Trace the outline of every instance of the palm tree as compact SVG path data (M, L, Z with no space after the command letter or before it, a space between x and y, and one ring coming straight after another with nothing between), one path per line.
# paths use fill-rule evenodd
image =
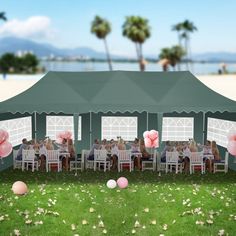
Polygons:
M111 32L111 26L109 22L105 19L100 17L101 16L95 16L94 20L92 21L91 28L91 33L95 34L97 37L98 38L103 40L104 42L107 58L108 63L110 71L111 69L112 71L112 67L111 60L107 43L106 39L107 35Z
M142 49L142 45L146 40L146 39L150 37L151 33L150 32L150 27L148 24L148 20L139 16L128 16L125 21L122 27L123 31L123 36L127 37L129 39L133 42L135 43L136 50L137 56L139 62L140 68L140 70L143 71L145 70L145 65L143 57Z
M188 21L190 20L185 20L182 24L183 31L182 35L182 38L186 39L185 40L185 49L187 57L187 60L190 60L191 59L191 55L190 40L190 33L194 33L192 32L197 31L197 27L193 24L195 23Z
M182 40L181 33L182 29L183 31L183 23L179 23L177 24L172 26L172 30L177 32L178 38L178 45L181 46L182 46L181 43L181 38Z
M159 58L166 61L167 63L173 67L173 70L175 70L175 66L180 62L182 58L185 54L185 52L183 48L178 45L177 45L170 48L163 48L160 53ZM165 64L163 67L164 72L167 68Z
M0 20L7 21L7 19L5 15L5 12L0 12Z

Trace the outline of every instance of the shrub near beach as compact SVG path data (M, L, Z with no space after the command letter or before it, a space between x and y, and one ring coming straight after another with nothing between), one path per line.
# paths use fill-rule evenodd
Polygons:
M28 53L22 56L17 56L11 53L5 53L0 59L0 69L1 73L34 73L37 71L37 67L39 63L37 57L34 55L30 53Z

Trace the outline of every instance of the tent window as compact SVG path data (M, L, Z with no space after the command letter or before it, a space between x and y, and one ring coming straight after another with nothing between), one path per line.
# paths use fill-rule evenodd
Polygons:
M52 139L55 140L58 133L62 131L68 131L72 132L72 136L74 139L74 129L73 116L46 116L46 135ZM79 116L79 125L78 136L78 140L81 140L81 116Z
M228 143L228 138L227 140L228 133L232 130L236 130L236 122L232 121L225 120L212 118L208 118L207 137L208 140L213 141L213 140L216 141L217 144L224 147L227 147Z
M138 121L137 117L123 117L113 116L115 117L109 116L103 116L102 119L102 136L101 134L102 139L106 139L111 140L109 139L114 139L116 140L118 136L121 136L121 138L127 141L129 141L133 140L137 137Z
M163 117L162 134L162 140L165 141L188 141L188 140L193 138L194 136L194 118L192 117Z
M32 120L30 115L29 117L27 117L12 119L1 121L0 122L0 129L2 129L6 130L9 134L9 142L14 146L16 146L22 143L22 139L25 138L29 140L33 139L32 138Z

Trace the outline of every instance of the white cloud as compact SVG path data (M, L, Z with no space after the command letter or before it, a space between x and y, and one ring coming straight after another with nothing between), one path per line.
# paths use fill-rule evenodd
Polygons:
M0 35L9 36L13 36L27 38L31 38L39 40L44 39L50 39L54 38L56 32L52 29L51 24L51 20L49 17L43 16L32 16L25 20L21 20L15 19L10 20L5 23L0 25Z

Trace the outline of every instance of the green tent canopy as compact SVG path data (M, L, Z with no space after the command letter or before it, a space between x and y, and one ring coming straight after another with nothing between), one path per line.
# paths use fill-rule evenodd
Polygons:
M31 113L35 112L40 113L59 113L61 112L67 114L95 112L136 112L142 112L144 111L152 113L189 112L236 112L236 102L229 99L213 91L207 87L197 79L189 72L138 72L116 71L110 72L49 72L38 82L33 86L24 92L10 99L0 103L0 113L4 113L8 112L15 113Z

